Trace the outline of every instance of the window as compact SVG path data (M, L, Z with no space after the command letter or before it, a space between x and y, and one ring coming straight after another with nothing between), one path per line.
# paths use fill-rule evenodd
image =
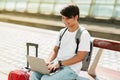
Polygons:
M114 16L117 18L119 17L120 19L120 5L117 5L116 7Z
M41 0L42 3L54 3L56 1L54 0Z
M34 3L36 2L32 3L34 2L31 3L31 1L28 5L27 10L28 12L33 13L37 13L38 12L39 4L40 3Z
M5 6L5 9L8 11L13 11L15 9L16 1L17 0L7 0L7 2Z
M72 1L70 0L56 0L56 3L60 4L63 3L63 4L70 3Z
M5 5L5 0L0 0L0 10L3 10Z
M79 4L90 4L91 2L91 0L74 0L75 3L77 4L81 3Z
M94 5L92 16L99 17L112 17L113 7L112 5L96 5L98 4Z
M80 4L82 5L79 5L80 11L80 16L87 16L88 14L90 5L85 4L87 5L83 4Z
M34 2L38 3L42 0L29 0L27 1L33 3L31 2L35 3Z
M80 9L80 16L85 17L83 16L87 16L89 12L91 1L92 0L74 0L74 1L78 6Z
M16 11L20 12L24 12L26 10L27 4L27 0L18 0L16 4Z
M120 4L120 0L117 0L117 3Z
M103 17L106 18L104 17L108 18L112 17L113 13L114 5L114 1L116 0L95 0L95 1L92 7L92 12L91 16L99 17Z
M60 15L60 10L67 4L56 4L54 10L54 14L56 15Z
M53 4L43 3L40 5L40 13L43 14L52 14L53 8Z
M103 5L108 4L114 4L114 1L116 0L95 0L95 3L98 4L105 4Z

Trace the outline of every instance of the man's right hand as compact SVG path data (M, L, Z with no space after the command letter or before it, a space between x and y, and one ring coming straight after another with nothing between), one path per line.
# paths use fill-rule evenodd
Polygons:
M50 63L50 61L45 60L46 65L47 67Z

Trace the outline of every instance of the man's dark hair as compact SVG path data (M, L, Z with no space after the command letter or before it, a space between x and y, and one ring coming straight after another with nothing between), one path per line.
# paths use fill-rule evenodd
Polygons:
M70 5L69 5L65 7L60 11L61 15L65 16L69 18L73 17L74 15L74 18L77 14L79 19L79 9L77 5L72 4Z

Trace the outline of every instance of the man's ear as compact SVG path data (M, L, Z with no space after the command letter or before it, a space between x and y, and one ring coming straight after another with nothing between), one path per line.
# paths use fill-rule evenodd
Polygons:
M75 19L78 20L78 15L77 16L76 14Z

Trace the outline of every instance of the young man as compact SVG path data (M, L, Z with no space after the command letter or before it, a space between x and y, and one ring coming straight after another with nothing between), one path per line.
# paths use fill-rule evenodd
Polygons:
M57 69L62 67L63 68L58 70L60 71L54 73L51 75L44 75L40 73L36 72L33 72L30 77L30 80L72 80L76 79L76 78L78 75L82 66L82 61L87 52L91 51L90 50L90 36L87 30L84 30L81 35L77 53L75 53L76 47L77 45L75 40L75 36L78 29L82 30L85 28L80 26L78 21L79 17L79 9L76 5L72 4L69 5L63 8L60 12L62 16L62 20L66 27L67 27L66 32L65 29L63 29L61 30L59 35L55 46L52 53L51 53L49 57L46 61L47 67L48 65L48 70L52 71L53 69L53 71ZM59 43L60 35L65 31L64 35L62 37L60 44ZM56 60L55 62L51 64L54 60L55 58Z

